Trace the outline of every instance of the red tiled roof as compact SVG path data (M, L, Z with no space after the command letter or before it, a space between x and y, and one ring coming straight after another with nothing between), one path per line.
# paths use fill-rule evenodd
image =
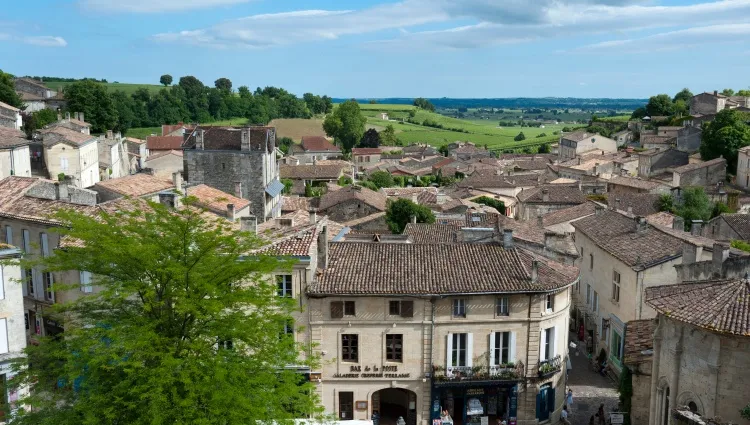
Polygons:
M283 211L297 211L299 210L308 211L309 207L309 198L301 197L282 196L281 201L282 204L281 209Z
M644 320L637 320L626 322L626 328L624 346L624 363L629 364L636 364L652 360L653 356L653 335L656 323L653 319L648 319Z
M353 156L360 155L367 155L378 154L382 153L382 149L380 148L353 148L352 150L352 154Z
M551 212L542 216L544 226L550 226L582 218L594 214L596 205L592 202L586 202L586 203L567 208L566 208Z
M342 150L334 145L329 141L325 138L320 136L303 136L301 142L302 148L306 151L318 151L339 152Z
M156 153L150 155L146 158L148 162L149 161L169 155L174 155L182 157L184 154L182 150L164 150L162 151L156 151Z
M161 150L173 150L180 149L182 145L183 141L183 136L150 136L146 138L147 147L150 151Z
M95 186L103 188L107 190L124 196L139 197L148 195L162 191L175 188L173 182L168 180L164 180L148 174L142 173L132 175L98 182Z
M350 187L352 186L333 192L328 192L319 198L318 209L324 211L343 202L354 199L361 201L381 211L385 211L386 207L386 196L381 193L362 187Z
M187 129L191 129L193 127L189 126L186 126L184 123L180 122L179 123L172 125L166 124L162 125L162 136L165 136L177 130L179 130L183 128Z
M333 180L337 179L342 175L343 171L341 165L281 165L279 168L280 178L285 179L297 179L312 180L316 179Z
M62 126L56 126L51 128L42 130L40 133L42 134L43 142L46 146L51 146L60 143L64 143L66 142L74 146L80 146L90 141L95 139L94 137Z
M233 204L236 212L250 205L250 201L228 194L222 191L203 184L187 188L187 195L192 196L197 198L197 204L216 213L223 214L227 214L227 204Z

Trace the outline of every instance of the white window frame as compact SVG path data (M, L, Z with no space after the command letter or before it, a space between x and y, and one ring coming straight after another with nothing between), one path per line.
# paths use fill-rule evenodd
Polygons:
M91 273L87 271L80 271L80 288L81 292L86 293L93 293L92 277Z
M60 160L60 166L61 170L66 171L68 170L69 162L67 157L61 157Z
M552 359L556 356L557 349L556 344L557 340L556 335L556 327L552 327L543 329L541 331L540 357L540 361L544 361Z
M7 319L3 317L0 321L0 354L4 354L9 353L9 342L7 324Z
M446 369L457 367L472 367L473 351L473 334L469 333L447 333L446 356ZM457 355L457 359L456 363L460 363L461 351L464 351L464 364L454 364L453 357L454 345ZM460 347L461 335L465 335L464 341L466 345L462 348Z
M457 298L452 300L452 318L467 318L466 305L466 298Z
M54 282L54 278L51 272L46 271L42 273L42 282L44 297L46 300L54 302L55 300L55 294L53 290ZM44 278L46 274L48 278L45 286Z
M510 315L510 298L507 296L501 296L496 298L496 302L495 313L497 317L506 317Z
M613 271L613 279L612 296L612 300L615 302L619 303L620 298L621 280L621 275L618 271L614 270Z
M490 366L498 366L502 364L515 363L515 359L516 333L509 331L496 331L489 334L489 344ZM503 336L507 334L508 336L508 343L507 347L503 347L501 342L499 347L496 347L499 341L503 341ZM507 351L507 361L503 361L502 355L503 351Z
M285 297L290 298L294 297L293 282L293 278L291 274L285 274L283 275L276 275L277 291L277 295L280 297ZM281 284L281 287L278 285Z
M545 311L549 313L554 311L555 298L555 294L553 293L549 293L551 294L546 294L545 301Z
M0 264L0 300L4 300L5 298L5 287L4 266Z
M24 229L22 230L23 240L23 246L24 252L28 254L31 250L30 237L30 233L28 229Z

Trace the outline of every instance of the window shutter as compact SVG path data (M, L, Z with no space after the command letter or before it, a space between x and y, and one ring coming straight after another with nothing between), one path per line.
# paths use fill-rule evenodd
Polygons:
M23 248L25 253L29 253L30 251L30 237L29 230L25 229L22 231L23 237Z
M467 357L467 364L468 368L473 366L473 334L468 332L467 337L467 351L466 349Z
M409 318L413 317L414 313L414 301L401 301L401 316L405 318Z
M46 233L41 233L41 243L42 253L44 257L48 257L49 255L48 238Z
M91 273L86 271L81 271L80 274L81 291L85 293L89 293L93 292L93 287L91 284Z
M510 342L509 357L509 361L514 363L515 365L516 361L516 332L511 332L510 335Z
M547 399L548 403L547 410L549 412L554 412L556 407L555 394L555 389L553 388L549 388L547 394Z
M4 269L2 265L0 265L0 299L5 299L4 292L5 281L4 280Z
M496 364L495 357L496 359L495 344L496 333L492 331L489 335L489 362L490 366L494 366Z
M9 245L13 245L13 236L12 227L8 225L6 225L6 243Z
M452 361L453 339L453 334L449 333L447 334L446 353L446 371L447 373L447 369L453 366Z
M541 392L537 394L536 399L536 418L541 418L542 409L541 408L542 394Z
M343 318L344 309L344 305L343 301L332 301L330 305L330 308L331 318L335 319L338 318Z
M7 319L0 319L0 353L4 354L9 352L8 340L7 329Z
M558 354L557 349L557 342L556 327L553 327L551 332L551 336L552 340L551 347L552 348L551 353L552 357L554 357Z
M545 351L546 341L546 330L542 328L541 332L540 345L540 361L542 361L547 360Z

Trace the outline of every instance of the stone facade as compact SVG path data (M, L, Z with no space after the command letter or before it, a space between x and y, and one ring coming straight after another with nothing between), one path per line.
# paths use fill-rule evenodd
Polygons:
M27 346L24 315L24 307L22 287L16 283L22 279L22 271L20 266L17 262L23 254L16 247L0 243L0 292L2 296L0 300L0 379L6 382L15 375L12 364L13 360L24 355L23 351ZM17 400L19 395L5 386L3 390L4 394L0 394L6 400ZM14 410L18 407L12 402L9 409ZM27 391L21 390L22 394Z
M689 114L692 116L699 115L706 115L715 114L726 108L726 97L720 95L716 92L712 93L703 93L693 96L690 103L690 110Z
M320 211L321 214L325 214L332 220L339 222L347 222L358 219L367 217L382 211L380 209L361 200L357 199L349 199Z
M191 184L204 184L251 201L251 207L259 222L280 216L280 196L283 186L279 181L279 171L276 158L275 127L245 127L241 128L227 127L200 127L185 136L184 165L185 179Z
M738 162L736 176L736 184L740 186L745 189L750 189L750 147L743 147L738 152Z
M58 143L52 146L44 146L44 158L46 163L46 167L50 178L55 179L61 173L71 177L74 184L79 187L84 188L92 186L100 181L98 145L95 138L92 137L90 140L77 146L65 143Z
M726 178L726 171L727 165L726 160L722 158L718 158L713 160L695 164L690 164L674 169L673 176L672 187L705 186L714 185L720 182L724 182Z
M17 146L6 148L0 147L0 179L13 175L30 177L31 175L30 150L28 145L24 146Z
M563 161L575 158L577 155L596 150L603 151L607 153L617 152L617 141L597 134L590 134L579 132L575 132L561 136L559 146L559 160Z
M684 152L693 153L698 151L700 147L702 134L701 128L689 126L680 129L677 134L677 149Z

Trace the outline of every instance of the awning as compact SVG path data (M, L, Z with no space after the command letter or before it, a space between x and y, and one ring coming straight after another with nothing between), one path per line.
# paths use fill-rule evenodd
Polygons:
M272 197L276 197L277 196L282 192L284 188L284 184L279 181L280 180L274 180L265 189L266 193Z

